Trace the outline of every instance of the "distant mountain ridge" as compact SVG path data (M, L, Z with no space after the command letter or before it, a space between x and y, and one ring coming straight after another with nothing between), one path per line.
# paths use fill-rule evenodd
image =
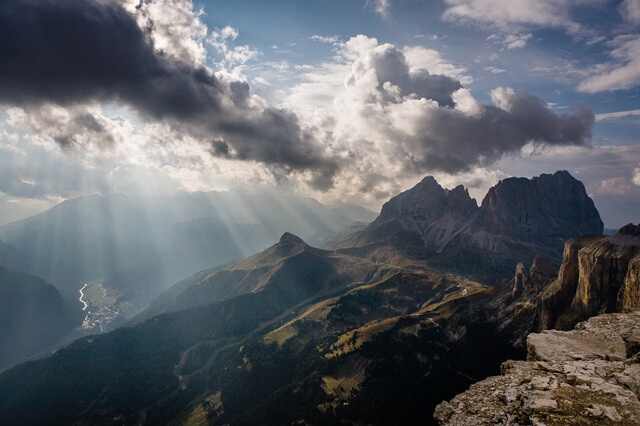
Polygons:
M367 227L332 244L335 248L370 244L378 240L382 229L395 230L394 221L403 230L418 235L424 246L437 252L454 263L463 262L493 266L505 273L511 274L514 262L531 260L536 254L541 253L559 262L565 240L584 234L603 234L603 223L593 202L586 192L583 184L564 171L559 171L551 175L545 174L531 179L523 178L510 178L502 180L488 191L480 206L470 197L468 191L462 185L450 190L441 187L432 176L428 176L415 186L393 198L384 205L378 218Z
M79 288L86 282L100 282L116 292L134 308L141 308L173 283L200 270L248 256L267 247L285 231L289 230L303 236L344 226L356 220L373 220L375 214L359 207L346 204L324 205L312 198L295 195L280 194L273 191L237 191L181 193L169 196L92 195L68 200L38 215L0 227L0 238L27 255L30 267L28 271L42 277L57 287L67 300L75 300Z
M80 321L70 310L55 287L45 283L41 278L13 269L0 266L0 371L18 362L23 361L39 352L47 349L69 333Z
M338 257L331 257L331 252L309 246L303 240L286 231L277 243L265 250L247 258L229 263L216 268L201 271L171 287L152 302L138 319L148 318L159 314L221 301L243 294L261 292L267 285L276 284L282 289L282 294L300 291L294 288L285 288L286 283L295 283L308 285L316 281L321 277L328 277L336 267ZM301 281L301 276L308 276L306 284Z
M17 249L11 245L7 243L0 240L0 266L3 266L28 272L32 266L34 260Z
M241 420L245 409L260 409L262 397L278 397L280 390L309 368L326 370L327 359L345 354L344 336L361 328L365 343L374 332L387 330L406 321L430 316L429 308L485 289L479 284L434 273L423 263L401 266L344 254L338 250L314 248L295 235L285 232L275 245L253 256L199 274L173 287L155 306L160 314L133 326L123 327L109 333L82 338L45 359L17 366L0 375L0 417L14 424L63 423L100 423L119 418L128 423L154 424L193 410L191 400L201 394L210 399L207 381L212 380L225 389L225 419ZM237 354L247 358L246 371L235 366ZM266 417L259 410L248 423L253 424ZM314 373L312 381L315 392L321 377ZM266 423L275 424L286 417L273 417ZM301 364L287 359L286 353L296 356ZM318 394L307 403L314 408ZM358 367L361 375L366 363ZM296 411L297 404L292 404L289 409ZM273 361L266 353L276 355Z

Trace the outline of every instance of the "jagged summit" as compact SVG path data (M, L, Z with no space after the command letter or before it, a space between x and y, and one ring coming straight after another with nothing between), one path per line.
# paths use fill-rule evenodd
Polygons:
M451 190L442 188L432 176L427 176L422 181L412 188L402 193L385 203L378 218L373 222L374 227L393 220L397 221L403 229L420 235L425 245L439 249L446 245L459 229L463 229L469 219L475 215L478 209L476 201L470 197L468 191L461 185Z
M398 219L407 223L411 220L424 222L440 220L443 216L454 214L462 216L472 213L478 208L476 201L470 197L468 191L461 185L451 190L445 189L439 185L433 176L427 176L417 185L393 198L382 207L381 213L376 222L381 222L393 218Z
M478 226L493 234L509 235L520 240L543 243L551 239L565 239L584 234L602 234L603 224L592 200L587 194L583 184L565 171L558 171L552 175L544 174L531 179L523 178L509 178L501 181L489 190L481 205L481 213L478 219Z
M523 263L518 263L513 281L512 293L514 297L518 297L523 294L533 298L540 293L557 275L558 269L555 265L552 260L544 256L537 254L530 269L527 271Z
M451 190L443 189L432 176L427 176L417 185L393 198L383 206L381 213L375 223L396 219L406 230L420 234L426 245L440 250L461 237L470 238L464 245L472 244L485 248L495 249L513 242L552 247L545 253L559 260L565 239L584 234L601 234L603 229L603 224L591 198L587 195L584 185L565 170L550 174L544 174L530 179L515 177L502 180L488 191L479 207L462 184Z
M479 207L464 186L460 185L452 189L445 189L431 176L426 177L412 188L397 195L384 204L377 219L365 228L336 242L334 247L351 247L376 243L383 238L398 238L437 254L443 261L457 266L464 265L467 271L473 274L483 271L479 279L502 279L511 275L515 264L523 261L530 262L538 253L560 264L565 240L586 234L602 234L603 223L593 201L588 195L583 184L566 171L562 170L551 174L544 174L531 178L515 177L502 180L488 191Z
M281 245L286 245L286 246L302 244L305 245L307 244L299 237L291 233L287 232L285 232L281 237L278 244Z

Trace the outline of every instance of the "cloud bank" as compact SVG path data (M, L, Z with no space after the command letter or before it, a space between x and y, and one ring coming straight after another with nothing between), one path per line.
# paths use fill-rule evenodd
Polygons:
M443 59L438 52L421 47L385 45L361 34L342 43L337 39L321 40L333 44L337 52L334 62L306 68L302 77L306 82L290 90L282 108L276 108L254 94L243 75L226 70L258 56L249 46L230 47L228 43L238 36L237 29L226 27L209 32L189 0L160 0L140 3L88 0L82 2L43 0L18 0L0 3L0 102L6 105L10 120L53 138L62 148L107 149L141 139L103 114L103 105L118 105L134 112L152 131L138 151L159 149L150 140L163 129L170 129L156 138L161 146L196 140L203 151L224 162L241 161L264 166L280 179L299 179L319 191L367 192L375 198L386 197L397 188L397 180L437 171L448 173L469 172L475 167L488 165L509 154L518 153L527 143L542 146L584 145L589 142L594 115L585 104L577 104L570 113L556 114L540 98L523 89L497 88L491 93L493 104L480 104L464 86L472 81L464 68ZM215 72L208 61L206 46L212 46L223 58ZM183 158L172 163L204 162L189 144ZM306 103L314 95L319 106ZM515 48L527 41L514 38ZM306 93L314 87L323 90ZM163 142L169 135L174 142Z
M338 46L342 64L330 63L309 72L307 80L292 90L290 97L293 107L303 111L318 90L334 90L333 96L316 106L316 126L331 135L337 147L344 149L341 158L350 165L338 181L349 182L341 190L369 191L376 196L385 197L394 190L389 186L392 182L433 172L460 173L493 163L506 155L518 153L525 145L549 146L586 145L590 140L594 117L590 108L584 104L576 104L569 113L558 114L550 110L543 100L523 89L497 88L492 93L493 104L480 104L462 84L460 69L425 49L399 48L389 44L380 44L373 38L357 36ZM432 74L433 68L448 74Z
M597 72L579 84L578 89L588 93L594 93L604 91L622 90L632 88L640 84L640 34L629 34L616 37L608 44L614 48L609 52L615 61L612 62L600 64L595 67Z
M552 26L566 29L570 33L581 31L581 26L571 18L570 13L571 8L580 5L588 4L594 0L539 0L535 1L525 0L445 0L447 7L443 18L455 21L470 22L493 25L503 29L511 29L515 26L529 25L536 26Z
M92 0L82 1L20 0L0 3L0 62L3 68L0 74L0 102L33 111L33 129L47 132L46 127L54 124L36 118L43 115L41 109L53 105L75 109L79 106L99 102L113 102L133 109L146 120L167 122L177 133L187 133L211 145L213 154L248 161L255 161L287 171L311 171L318 174L326 187L337 168L336 162L328 155L320 142L302 128L294 114L267 105L254 97L247 83L225 75L218 75L203 64L204 52L201 42L205 32L190 2L176 1L143 2L134 10L116 2ZM62 131L54 129L48 132L65 147L74 142L73 132L101 133L105 127L92 115L76 114L74 124L68 123ZM177 20L176 26L166 22L180 17L189 19ZM219 41L223 34L211 39Z

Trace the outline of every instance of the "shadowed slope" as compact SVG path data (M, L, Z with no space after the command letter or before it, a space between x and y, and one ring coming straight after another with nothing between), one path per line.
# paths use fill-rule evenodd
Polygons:
M78 322L72 315L56 288L47 284L41 278L19 271L0 266L0 370L8 367L31 356L35 355L56 343L67 334Z

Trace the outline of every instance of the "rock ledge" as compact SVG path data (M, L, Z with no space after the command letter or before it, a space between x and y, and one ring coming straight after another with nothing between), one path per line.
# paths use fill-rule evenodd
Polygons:
M604 314L579 324L571 331L549 330L529 335L527 339L528 361L506 361L501 368L501 375L490 377L473 385L465 392L437 406L434 416L440 424L468 425L473 424L496 424L511 425L528 424L541 425L578 424L640 424L640 310L628 313Z

